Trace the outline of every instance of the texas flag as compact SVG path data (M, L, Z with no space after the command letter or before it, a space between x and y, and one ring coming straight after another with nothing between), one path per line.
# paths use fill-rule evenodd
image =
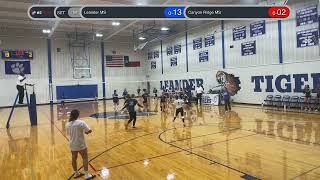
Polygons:
M130 62L129 60L129 56L124 56L124 66L127 67L140 67L140 61L132 61Z

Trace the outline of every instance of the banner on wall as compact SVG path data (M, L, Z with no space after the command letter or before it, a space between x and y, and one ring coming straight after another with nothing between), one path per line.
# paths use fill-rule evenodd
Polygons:
M156 69L156 61L152 61L151 64L151 69Z
M177 57L171 57L170 60L171 67L176 66L177 66Z
M297 47L300 48L305 47L318 45L319 40L318 35L318 29L307 29L309 30L305 30L297 32Z
M204 40L205 42L205 47L213 46L215 43L215 41L214 34L209 34L211 35L207 35Z
M266 30L265 29L265 20L256 22L250 24L250 37L254 37L259 36L265 34Z
M181 45L174 45L174 54L178 54L181 53Z
M245 42L241 43L241 50L242 56L245 56L252 55L256 54L256 41L248 41L250 42Z
M209 58L208 60L208 50L204 51L199 52L199 60L200 64L202 62L208 62Z
M153 58L153 52L148 52L148 60L154 59Z
M30 61L5 61L5 74L9 74L13 75L14 73L14 75L18 74L22 72L25 74L31 74L31 70Z
M193 42L193 48L194 50L199 49L203 48L202 47L202 38L196 38L198 39L194 39Z
M167 56L169 56L173 54L173 50L172 46L168 47L167 48Z
M313 5L305 8L299 9L296 12L296 25L298 26L302 26L308 24L316 23L317 22L318 14L317 5Z
M154 59L159 58L159 50L157 50L153 52L154 56L153 55Z
M246 26L242 26L234 28L233 29L233 41L241 40L246 38Z

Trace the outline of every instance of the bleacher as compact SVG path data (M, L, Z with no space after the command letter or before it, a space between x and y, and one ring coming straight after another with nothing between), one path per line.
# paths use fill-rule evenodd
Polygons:
M262 108L269 107L273 107L278 108L276 109L282 108L285 110L293 108L302 110L306 108L309 108L314 111L316 110L318 111L320 107L320 103L315 96L312 96L309 102L305 102L305 96L296 96L282 95L284 96L278 95L267 95L265 99L263 105L262 103Z

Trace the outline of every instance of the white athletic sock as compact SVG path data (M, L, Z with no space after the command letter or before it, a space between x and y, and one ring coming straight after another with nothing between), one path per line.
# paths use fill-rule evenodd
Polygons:
M79 176L80 173L78 171L74 171L74 175L75 177Z

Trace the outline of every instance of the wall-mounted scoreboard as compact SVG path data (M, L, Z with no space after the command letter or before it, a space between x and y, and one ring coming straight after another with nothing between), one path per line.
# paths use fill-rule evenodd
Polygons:
M22 59L29 59L29 60L33 59L33 51L31 50L2 50L2 59L13 59L13 60L17 59L21 60Z

